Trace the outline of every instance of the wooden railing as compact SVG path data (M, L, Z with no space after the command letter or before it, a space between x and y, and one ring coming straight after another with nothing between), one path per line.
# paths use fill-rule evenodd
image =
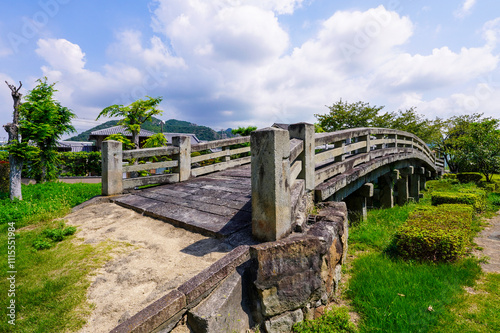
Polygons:
M103 180L102 189L103 195L109 195L120 194L125 190L152 184L174 183L205 174L249 163L251 162L249 140L250 136L226 139L191 145L189 136L185 136L172 137L172 146L157 148L148 148L122 151L122 144L116 141L104 141L102 154L103 168ZM129 177L135 173L142 171L148 171L166 168L167 173L159 174L153 174L141 177ZM133 160L152 158L165 160L157 162L132 163ZM197 152L201 154L194 156L190 155Z

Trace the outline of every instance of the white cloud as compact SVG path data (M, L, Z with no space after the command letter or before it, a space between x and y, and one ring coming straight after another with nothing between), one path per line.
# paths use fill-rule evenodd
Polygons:
M473 7L476 3L477 0L464 0L464 1L460 7L454 13L455 17L459 18L463 18L468 15L469 15Z
M58 80L59 99L83 118L94 119L102 108L115 103L127 104L146 95L163 97L164 118L177 118L220 128L251 125L268 126L274 122L315 121L314 114L327 112L326 106L342 98L353 103L359 100L387 106L387 111L415 106L427 116L433 117L437 110L448 113L459 112L467 99L475 94L475 90L463 92L463 87L472 84L482 89L480 78L488 75L497 68L499 58L492 50L496 47L500 21L492 20L484 25L483 32L485 43L483 47L463 48L456 52L444 45L427 54L415 54L404 50L418 27L408 18L381 6L364 11L337 11L319 25L318 31L305 42L290 50L290 38L278 21L278 15L292 13L302 1L251 1L221 0L208 2L199 0L160 0L153 14L154 36L144 36L135 30L120 31L107 51L108 63L98 70L86 68L85 54L79 45L63 39L40 39L37 52L47 63L41 70L52 80ZM481 107L494 109L493 96L480 100ZM447 92L439 99L431 93L437 89Z

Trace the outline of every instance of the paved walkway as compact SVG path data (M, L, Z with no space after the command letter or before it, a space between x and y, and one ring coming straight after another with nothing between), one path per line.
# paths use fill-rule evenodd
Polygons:
M251 174L250 165L243 166L195 178L181 183L169 184L136 191L129 195L119 198L115 202L120 205L140 212L145 215L160 219L193 231L209 236L222 238L235 237L244 237L245 240L238 239L237 243L250 242L251 238Z
M475 242L483 249L481 254L489 257L488 263L480 264L485 272L494 273L500 273L500 210L495 217L489 220L489 226L482 230L480 234L475 238Z

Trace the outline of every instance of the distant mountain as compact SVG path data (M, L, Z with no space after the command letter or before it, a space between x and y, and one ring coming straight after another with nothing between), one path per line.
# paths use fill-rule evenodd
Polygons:
M170 119L163 124L163 132L176 133L194 133L201 140L212 141L220 138L221 134L206 126L201 126L185 121ZM87 141L91 132L102 129L118 125L118 120L111 120L106 122L81 133L66 140L71 141ZM141 127L142 128L157 133L161 132L161 120L157 118L153 117L152 121L145 122Z

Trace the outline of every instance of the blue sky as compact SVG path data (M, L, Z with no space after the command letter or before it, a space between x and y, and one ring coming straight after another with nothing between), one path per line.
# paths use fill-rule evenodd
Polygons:
M36 79L47 76L51 82L57 82L57 99L78 114L73 123L79 133L98 124L95 119L102 109L113 104L127 104L146 95L163 97L163 119L177 118L217 129L253 125L264 127L276 122L315 122L314 114L326 113L327 107L341 98L351 102L362 101L385 106L384 112L414 107L425 117L432 118L481 112L487 116L500 117L500 75L499 70L500 2L491 0L429 1L425 0L351 1L311 0L157 0L151 1L113 0L106 1L48 0L19 0L14 3L0 3L0 81L22 82L25 94L36 85ZM0 90L0 125L11 121L12 101L9 90L5 84ZM6 137L6 132L0 129L0 141Z

